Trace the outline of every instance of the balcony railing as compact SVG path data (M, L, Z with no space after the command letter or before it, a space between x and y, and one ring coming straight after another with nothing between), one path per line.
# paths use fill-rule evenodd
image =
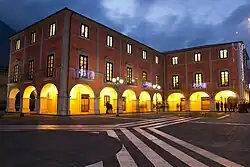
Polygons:
M95 72L90 70L76 69L75 72L75 76L77 79L81 79L94 80L96 75Z

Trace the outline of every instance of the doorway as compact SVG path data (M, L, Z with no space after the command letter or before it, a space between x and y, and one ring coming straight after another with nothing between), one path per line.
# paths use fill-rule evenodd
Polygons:
M89 94L81 94L81 112L89 112Z

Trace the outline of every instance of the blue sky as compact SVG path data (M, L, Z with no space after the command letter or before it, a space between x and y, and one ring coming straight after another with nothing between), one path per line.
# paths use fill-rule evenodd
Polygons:
M68 7L86 16L121 32L154 48L162 51L175 50L175 49L207 44L243 40L249 49L250 46L250 23L248 23L247 18L250 17L250 0L0 0L0 20L4 21L14 29L19 30L57 11L64 7Z

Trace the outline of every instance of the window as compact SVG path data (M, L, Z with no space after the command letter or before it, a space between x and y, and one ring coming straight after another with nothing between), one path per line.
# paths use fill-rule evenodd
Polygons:
M229 72L227 71L222 71L221 70L220 75L221 86L229 86Z
M159 64L159 57L157 56L155 56L155 63L158 64Z
M156 84L159 84L159 75L156 75Z
M112 47L113 47L113 37L109 35L107 35L107 46Z
M36 42L36 32L32 32L31 35L31 39L30 43L32 44Z
M203 82L202 73L196 73L195 76L195 84L201 85Z
M144 49L142 52L142 57L145 61L147 58L147 53Z
M109 102L110 102L110 96L108 95L104 95L104 106L106 106L106 103Z
M34 60L30 60L28 63L28 80L33 80L34 74Z
M55 36L56 32L56 23L52 23L54 24L50 24L49 29L49 37Z
M113 74L113 63L109 62L107 62L106 65L106 81L111 82L112 82Z
M226 49L222 49L221 51L220 49L220 59L224 59L228 57L228 51Z
M81 36L85 38L89 38L89 26L85 25L86 24L81 24Z
M201 60L201 53L195 53L194 58L195 63L196 62L200 62Z
M172 78L172 82L173 86L172 84L173 88L174 89L179 89L179 76L178 75L174 75Z
M127 44L127 52L128 54L132 54L132 45L131 44Z
M178 64L178 57L172 57L172 64L174 65Z
M47 77L52 77L54 72L54 54L50 54L49 56L48 54L47 61Z
M142 74L142 79L143 81L147 81L147 72L143 71Z
M127 82L128 84L132 84L132 68L131 67L127 67Z
M79 57L79 70L81 70L80 74L79 72L79 77L87 77L88 63L88 57L89 56L81 55Z
M15 64L14 69L13 81L16 83L18 82L19 68L19 67L20 66L16 65Z
M21 40L19 39L17 40L16 41L15 50L19 50L21 47Z

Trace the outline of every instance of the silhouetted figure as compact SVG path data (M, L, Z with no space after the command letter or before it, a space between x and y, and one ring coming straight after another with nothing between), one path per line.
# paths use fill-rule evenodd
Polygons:
M223 111L223 102L220 103L221 111Z
M177 110L178 112L179 110L179 103L176 104Z
M180 111L182 111L182 104L180 104Z
M224 105L224 109L226 113L227 111L227 103L225 101Z
M216 110L219 111L220 107L220 106L219 102L216 102Z
M106 105L106 114L110 113L109 112L109 109L110 111L112 106L107 100Z

